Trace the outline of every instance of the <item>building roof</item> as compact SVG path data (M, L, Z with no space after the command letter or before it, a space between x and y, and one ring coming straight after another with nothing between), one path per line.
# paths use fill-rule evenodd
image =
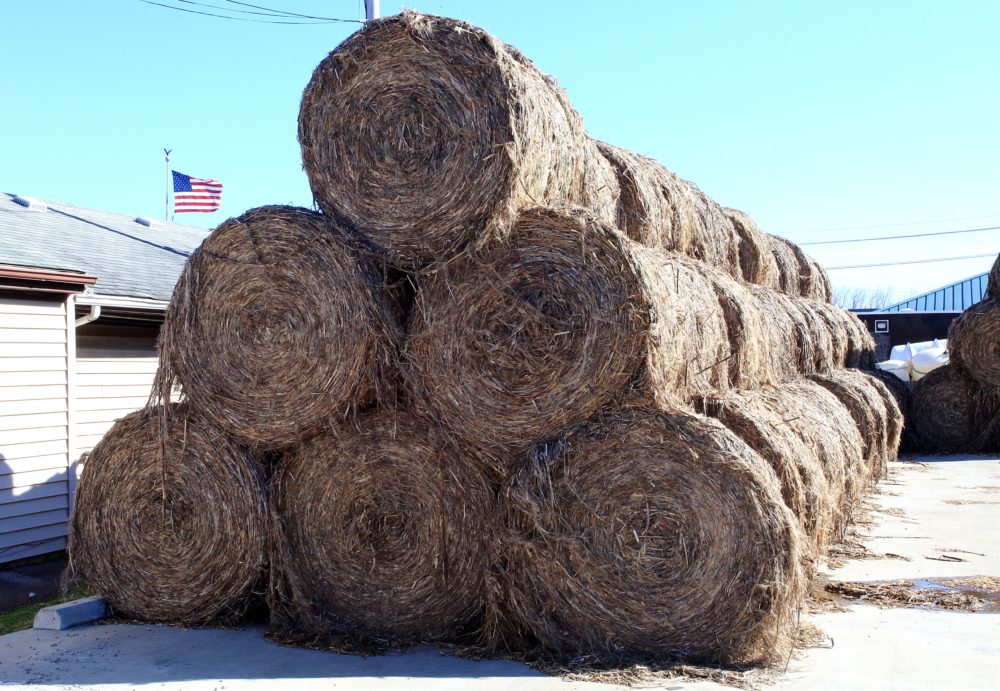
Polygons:
M88 292L98 295L168 301L186 260L208 234L205 229L180 224L152 221L147 227L133 216L82 207L64 203L27 198L0 192L0 264L80 272L97 276L97 281Z
M983 273L963 280L914 297L879 310L879 312L893 312L910 311L923 312L946 311L961 312L982 300L987 285L989 274Z

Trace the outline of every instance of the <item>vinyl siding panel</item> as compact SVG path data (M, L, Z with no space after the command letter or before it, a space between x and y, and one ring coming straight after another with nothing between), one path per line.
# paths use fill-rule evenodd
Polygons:
M75 439L77 452L81 454L90 451L117 420L145 406L150 395L157 367L154 331L138 335L121 334L106 330L95 329L96 333L89 335L80 334L77 348L76 381L77 414Z
M14 298L0 295L0 563L64 548L69 504L68 478L70 436L69 373L72 357L68 327L72 317L65 302Z

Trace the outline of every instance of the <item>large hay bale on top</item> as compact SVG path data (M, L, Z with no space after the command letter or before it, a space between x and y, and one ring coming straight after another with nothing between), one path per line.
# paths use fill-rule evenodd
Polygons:
M1000 300L986 299L963 311L949 327L948 338L949 360L961 366L980 384L986 386L1000 386Z
M366 23L318 65L303 95L299 117L299 135L304 165L314 196L324 213L345 221L391 260L409 268L449 259L478 240L505 234L517 210L526 206L578 204L592 209L612 223L618 191L615 175L586 133L582 121L561 89L518 51L478 28L457 20L406 12Z
M492 555L490 539L495 512L495 492L487 482L488 460L465 455L402 412L376 411L309 441L285 455L272 484L275 565L271 598L272 624L282 637L379 647L453 638L482 613L485 574Z
M959 366L948 364L934 370L914 383L910 399L908 426L908 438L916 449L930 452L953 453L973 453L991 450L996 443L993 438L1000 423L1000 388L979 386L972 377Z
M400 330L383 294L380 275L365 259L357 257L331 236L327 222L318 214L301 208L260 207L221 224L190 257L175 289L160 337L161 378L159 395L166 401L171 383L179 384L187 401L204 416L248 446L266 450L291 445L322 429L330 419L343 418L352 408L367 405L387 391L386 378L395 366Z
M259 466L228 438L196 416L185 404L172 404L169 414L157 407L144 409L120 419L90 453L78 486L69 537L69 575L102 595L117 614L152 621L191 625L238 619L250 602L256 588L264 583L267 554L267 512L263 475Z
M427 410L459 436L488 447L517 450L556 435L571 424L585 420L607 404L621 399L630 385L662 403L689 398L693 393L725 391L732 383L729 376L735 371L748 386L752 377L763 377L752 301L740 299L740 285L696 261L642 247L586 213L570 214L537 208L523 213L506 241L446 266L420 285L415 315L406 344L405 373L410 389ZM731 349L729 332L747 335Z
M494 574L502 580L502 613L492 619L521 627L501 634L508 641L534 636L548 654L564 660L583 655L607 659L677 656L727 662L771 660L780 654L801 592L800 537L794 518L784 505L774 473L754 451L716 421L686 413L630 409L609 414L571 431L563 440L538 449L512 477L504 495L511 533L500 549L507 566Z

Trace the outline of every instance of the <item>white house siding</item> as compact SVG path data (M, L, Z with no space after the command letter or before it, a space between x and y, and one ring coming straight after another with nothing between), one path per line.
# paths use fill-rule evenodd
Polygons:
M143 407L149 398L156 369L155 328L106 326L99 321L80 328L77 335L76 384L76 454L89 452L118 419Z
M0 563L64 549L70 492L68 471L72 449L72 420L69 412L75 344L72 328L73 315L65 300L40 300L0 296Z

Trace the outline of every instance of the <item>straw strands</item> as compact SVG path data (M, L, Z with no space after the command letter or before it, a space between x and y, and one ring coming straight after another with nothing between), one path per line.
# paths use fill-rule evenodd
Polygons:
M118 614L152 621L191 625L238 619L265 580L267 552L267 511L262 470L243 450L195 415L186 404L173 404L169 412L154 406L131 414L116 423L89 455L77 491L69 538L69 575L92 586Z
M536 209L522 212L506 239L439 268L435 275L422 279L405 348L405 377L410 391L423 408L457 435L495 449L519 451L595 414L601 407L621 400L627 389L663 406L736 388L751 388L805 373L824 372L840 365L819 352L830 342L826 323L813 313L813 304L758 286L744 284L699 261L638 245L583 210L570 212ZM830 305L830 317L842 331L851 325L847 314ZM844 333L840 341L848 343L852 335Z
M546 654L564 660L586 654L609 660L648 656L672 656L726 662L771 660L779 653L801 595L800 536L773 473L756 453L716 421L686 413L627 409L609 413L575 429L558 442L539 447L512 477L503 495L511 533L501 544L508 568L496 571L506 611L492 619L518 625L520 630L502 632L501 640L535 639Z
M752 219L744 212L726 207L723 211L733 226L738 238L737 249L742 279L747 282L779 290L779 269L774 255L771 251L768 236L760 230Z
M988 277L988 281L984 297L986 299L1000 300L1000 253L992 267Z
M985 386L1000 386L1000 300L986 299L970 307L960 314L950 326L948 336L948 350L951 361L963 367L976 381Z
M908 427L908 437L916 449L937 452L963 452L974 453L997 447L1000 441L1000 388L979 385L960 365L948 364L932 371L914 384L910 400Z
M394 367L400 331L381 287L382 278L366 260L355 256L331 236L329 223L318 214L303 209L275 206L258 208L221 224L189 259L175 289L160 339L161 372L158 394L167 401L172 383L179 384L187 401L203 415L244 444L262 450L288 446L318 432L332 419L339 419L389 393L385 377Z
M333 641L345 646L382 647L453 639L481 613L485 591L484 580L489 564L495 493L487 481L488 460L460 451L403 412L382 411L359 417L307 442L282 458L273 484L274 572L271 601L273 626L283 638Z
M367 23L319 64L304 92L299 117L299 136L305 169L315 198L324 213L358 230L357 242L406 268L417 268L449 259L471 244L505 234L517 210L526 206L575 204L588 207L613 223L618 190L614 173L586 134L581 120L562 90L516 50L478 28L456 20L407 12Z

